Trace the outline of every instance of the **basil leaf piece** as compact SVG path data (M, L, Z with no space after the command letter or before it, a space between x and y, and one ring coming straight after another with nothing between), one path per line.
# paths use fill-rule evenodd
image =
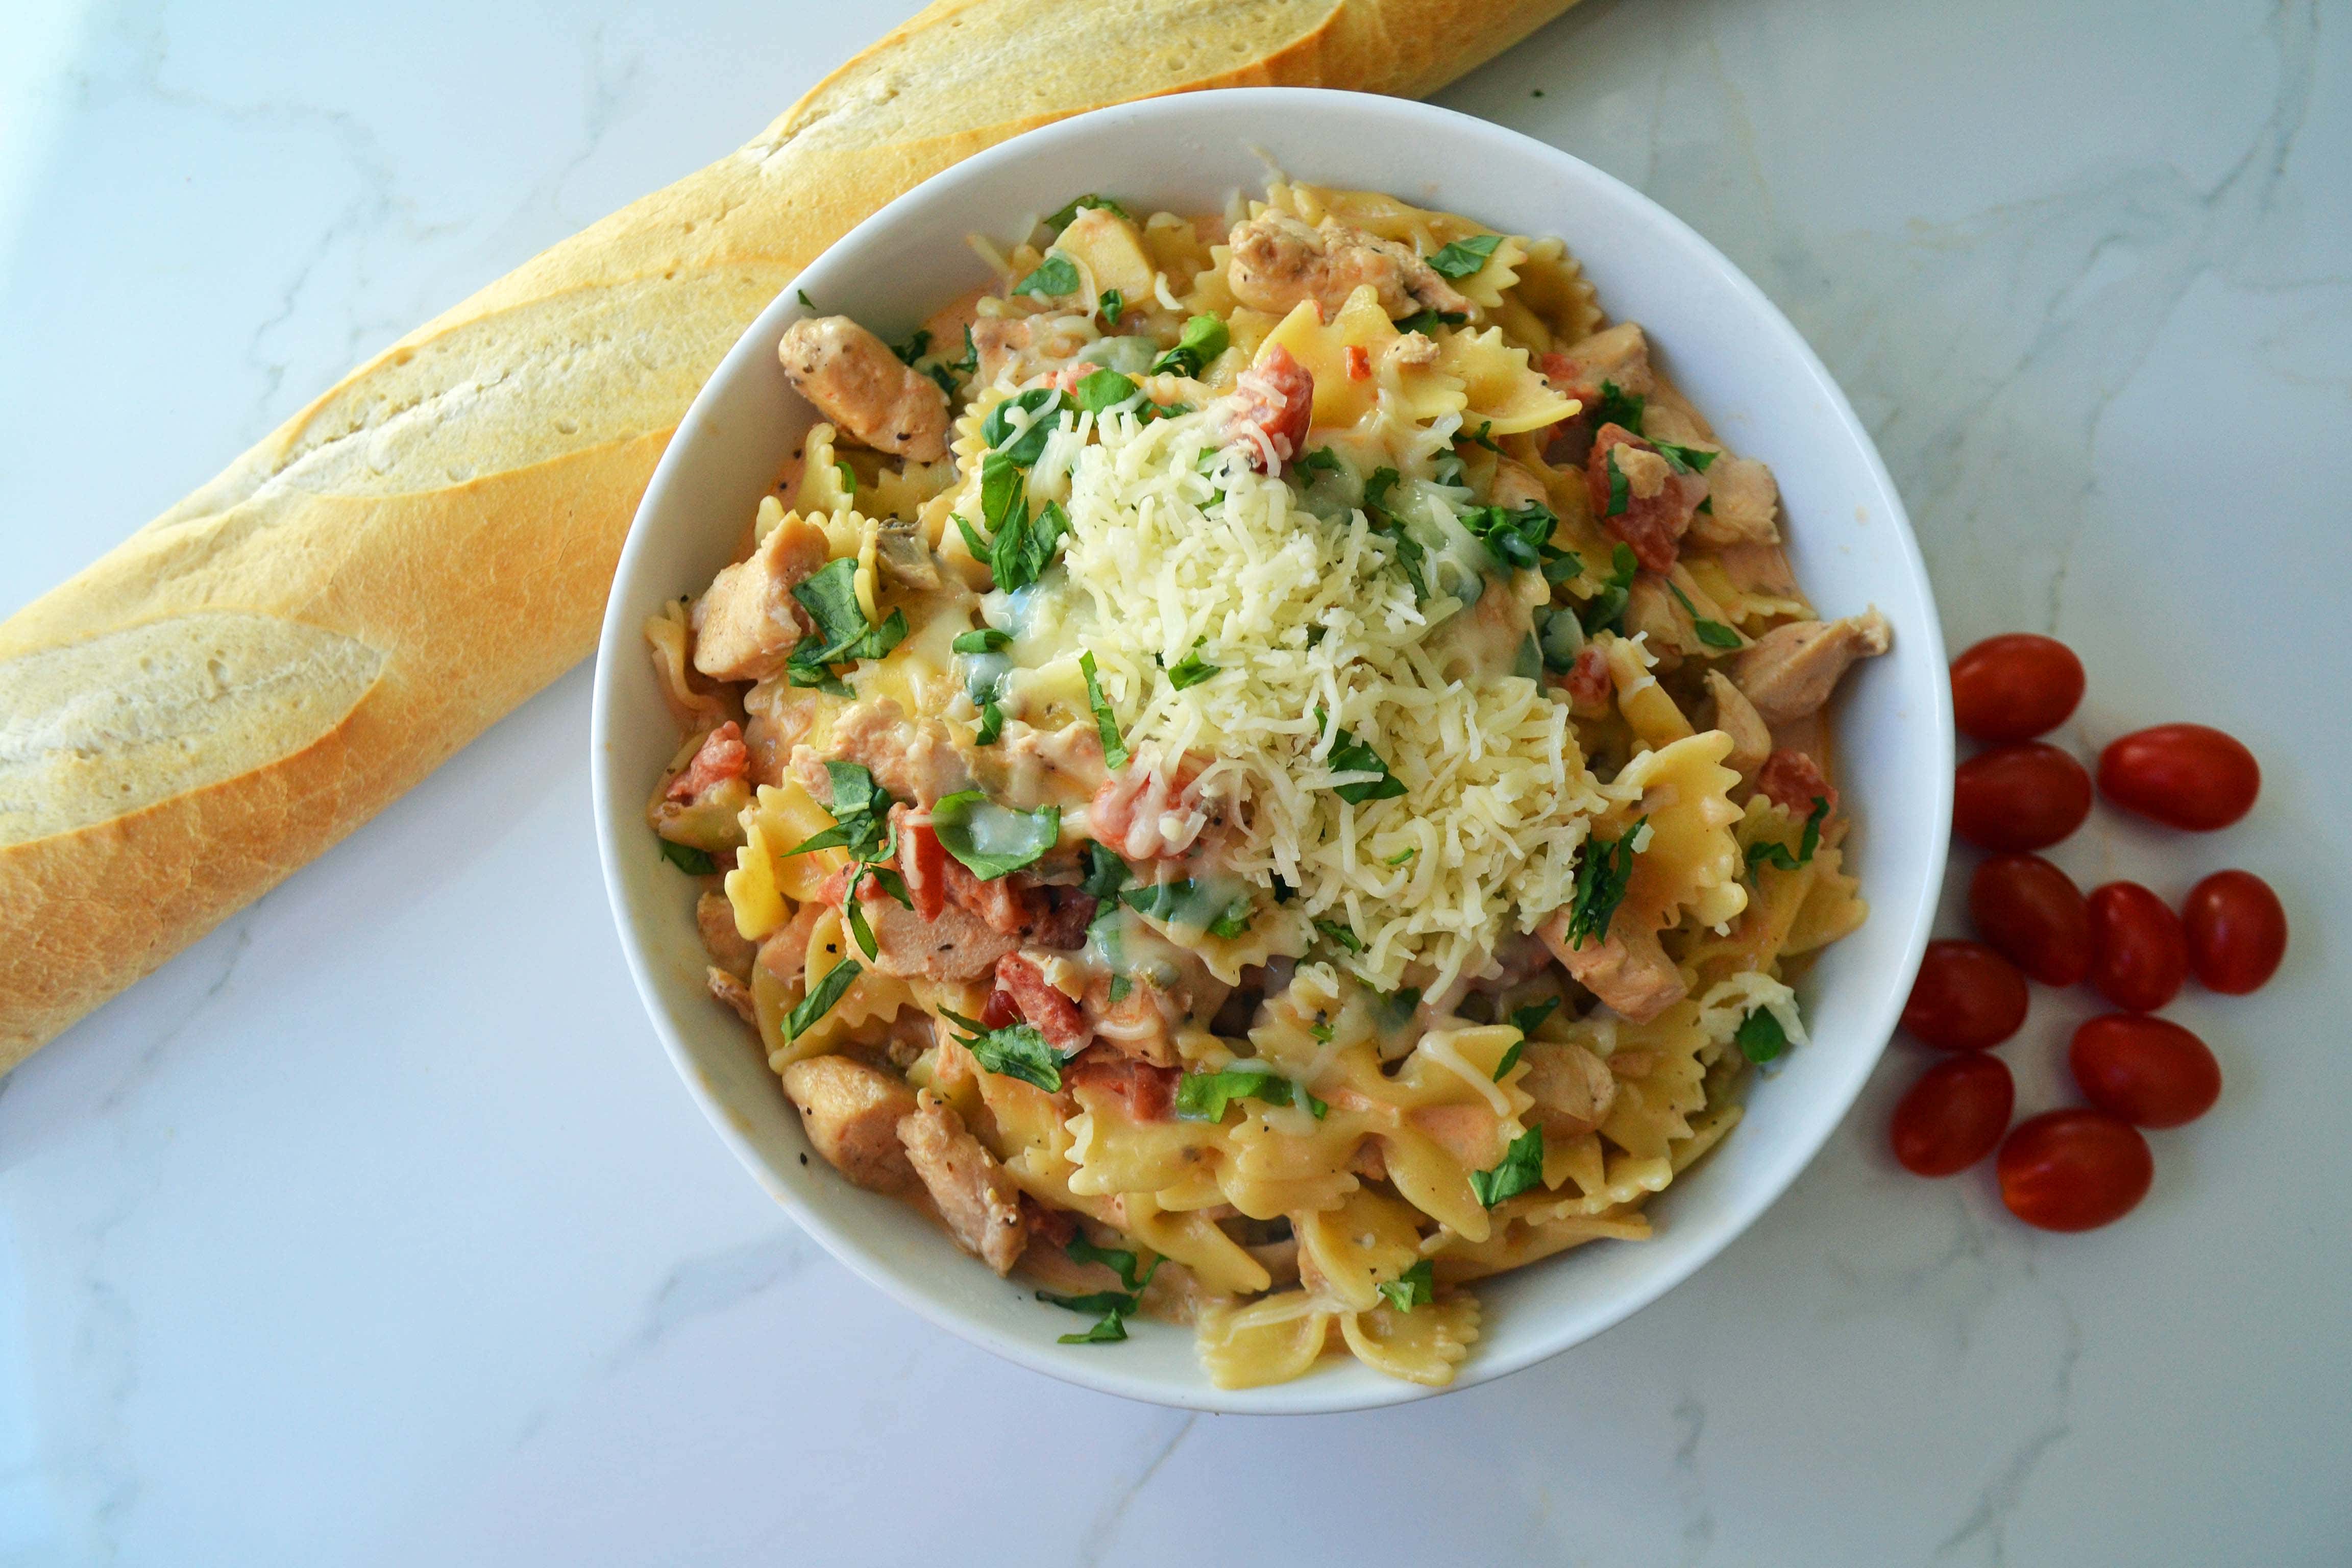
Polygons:
M977 373L979 363L979 357L971 326L967 324L964 329L964 355L958 361L946 363L943 367L961 376L969 376Z
M1066 256L1049 250L1035 269L1012 287L1010 292L1015 295L1025 294L1043 299L1061 298L1076 293L1080 286L1080 276L1075 263Z
M1418 331L1425 335L1432 334L1439 325L1459 326L1468 320L1467 312L1441 311L1428 307L1396 320L1393 324L1400 334Z
M1062 1088L1061 1066L1067 1058L1047 1043L1041 1031L1032 1025L1021 1022L994 1030L954 1012L943 1009L943 1015L969 1033L958 1039L985 1071L1019 1079L1053 1094Z
M1097 1321L1086 1331L1057 1336L1056 1343L1077 1344L1123 1342L1128 1337L1124 1327L1125 1314L1116 1308L1105 1312Z
M1785 1052L1789 1044L1785 1027L1769 1008L1758 1007L1743 1019L1735 1035L1735 1042L1748 1061L1760 1065L1775 1059Z
M805 308L814 311L816 309L805 291L796 288L794 291L798 302Z
M1100 740L1108 767L1115 771L1125 767L1129 758L1129 752L1119 732L1115 712L1102 693L1098 680L1097 665L1090 651L1082 653L1080 663L1089 706L1096 718Z
M1079 382L1075 394L1076 405L1084 412L1099 416L1108 410L1133 400L1141 392L1139 384L1118 371L1106 367L1092 372Z
M1036 1300L1079 1313L1120 1312L1131 1310L1136 1303L1130 1292L1107 1290L1071 1295L1042 1291L1036 1292Z
M820 651L844 647L862 635L868 626L855 590L856 560L845 557L833 560L793 588L793 595L809 613L821 638ZM831 662L819 653L808 655L809 662Z
M659 840L660 853L664 858L682 871L691 875L710 875L718 870L717 863L709 853L698 848L666 839Z
M1523 1037L1531 1036L1533 1030L1560 1006L1560 999L1557 996L1514 1010L1509 1016L1509 1023L1520 1031Z
M1768 840L1750 845L1746 851L1746 859L1751 873L1759 864L1769 864L1782 870L1794 870L1811 862L1818 847L1822 827L1831 807L1827 796L1814 796L1812 808L1805 821L1798 852L1792 857L1787 847L1779 842Z
M1704 473L1721 454L1716 451L1661 441L1653 441L1653 445L1676 472L1694 472Z
M1096 194L1089 193L1076 197L1045 220L1046 226L1058 231L1069 225L1082 209L1107 209L1132 223L1132 216L1116 200Z
M1741 646L1742 639L1737 632L1722 623L1699 616L1696 606L1685 591L1670 578L1665 578L1666 585L1693 619L1694 628L1700 641L1706 646L1721 648L1736 648Z
M1364 944L1349 925L1343 922L1319 920L1314 922L1315 928L1351 954L1360 954L1364 950Z
M1222 1121L1234 1099L1253 1099L1281 1108L1302 1102L1318 1121L1324 1117L1329 1107L1290 1079L1266 1068L1238 1064L1213 1073L1187 1073L1178 1080L1175 1100L1179 1119L1213 1123Z
M1612 382L1604 380L1594 405L1592 416L1596 431L1602 426L1614 423L1633 435L1642 436L1646 399L1643 395L1627 395Z
M783 1028L788 1041L797 1038L833 1008L863 972L861 965L855 960L846 959L825 973L809 994L788 1013Z
M857 946L871 962L878 957L878 946L863 908L864 900L855 897L845 897L843 907L845 923Z
M1415 845L1384 859L1383 864L1391 868L1403 865L1414 858L1419 853L1419 847Z
M1612 553L1612 574L1599 593L1586 604L1582 616L1582 625L1589 635L1617 628L1629 602L1631 586L1638 575L1640 563L1628 545L1621 542L1615 545Z
M1291 466L1294 472L1300 475L1325 474L1336 474L1341 470L1340 461L1333 449L1328 446L1318 447L1294 459Z
M1501 242L1503 237L1496 234L1483 234L1450 243L1426 259L1430 267L1449 279L1458 279L1471 276L1483 268Z
M1497 1064L1491 1076L1493 1081L1501 1082L1513 1067L1517 1065L1522 1054L1526 1041L1522 1039L1512 1043L1498 1060Z
M1330 787L1342 801L1352 805L1404 795L1407 786L1395 777L1371 746L1358 741L1344 728L1336 731L1326 765L1333 773L1377 772L1381 776L1372 780ZM1328 724L1328 711L1317 708L1318 724Z
M1456 436L1457 440L1465 439L1485 449L1500 454L1502 450L1499 446L1491 437L1492 419L1483 421L1478 430L1475 434Z
M1097 310L1108 326L1116 327L1124 312L1125 301L1122 291L1114 289L1102 291L1097 300Z
M1603 512L1604 518L1623 515L1630 504L1630 482L1620 468L1617 454L1622 448L1622 443L1609 447L1604 455L1604 467L1609 483L1607 501Z
M1124 1248L1104 1247L1092 1243L1081 1234L1074 1237L1064 1249L1066 1257L1080 1264L1099 1263L1112 1269L1130 1292L1140 1292L1150 1282L1162 1260L1155 1257L1148 1269L1141 1270L1137 1252Z
M1244 892L1221 906L1214 903L1213 892L1196 880L1188 880L1153 883L1125 889L1119 895L1121 901L1141 914L1173 924L1201 927L1207 935L1228 939L1246 932L1255 912L1249 896Z
M1362 504L1369 522L1392 544L1399 564L1414 590L1417 600L1425 600L1430 595L1424 573L1425 548L1407 530L1402 521L1387 506L1387 497L1402 479L1397 469L1384 467L1375 470L1365 481Z
M1177 689L1184 689L1206 680L1220 672L1222 667L1204 661L1197 651L1206 642L1204 637L1196 641L1192 650L1167 671L1171 685Z
M1558 517L1541 502L1530 501L1512 511L1492 504L1469 509L1459 519L1467 530L1483 542L1500 564L1507 568L1534 569L1542 564Z
M1003 450L1013 463L1024 468L1034 466L1043 452L1047 437L1058 426L1058 415L1063 406L1063 394L1054 387L1033 387L995 404L983 422L982 435L992 449ZM1029 420L1016 439L1013 416L1016 413L1028 415Z
M1407 1269L1395 1280L1382 1282L1377 1287L1380 1293L1395 1310L1405 1312L1433 1301L1433 1271L1432 1260L1423 1258Z
M1004 719L1001 707L992 698L981 705L981 717L975 731L975 743L983 746L994 744L1000 737Z
M961 634L953 639L950 645L952 651L962 654L978 654L995 650L1009 646L1013 639L1011 634L994 626L983 626Z
M1099 900L1114 900L1129 880L1131 873L1126 862L1111 847L1089 839L1081 847L1085 872L1080 886L1083 892Z
M1507 1199L1541 1184L1544 1152L1541 1127L1534 1127L1512 1142L1501 1162L1491 1170L1468 1173L1474 1193L1483 1205L1490 1209Z
M1190 318L1181 331L1177 345L1162 353L1150 366L1151 374L1171 374L1186 376L1197 376L1205 364L1223 352L1231 341L1227 324L1216 316L1203 314Z
M1059 841L1060 806L1049 805L1032 811L1021 811L993 803L981 791L969 789L941 797L931 808L932 826L942 847L982 880L992 880L1037 861Z
M892 345L892 351L902 363L911 367L929 352L930 335L928 330L918 329L904 344Z
M1605 942L1613 916L1627 892L1635 855L1633 845L1647 819L1641 818L1616 840L1589 838L1576 867L1567 935L1570 947L1581 949L1588 939Z

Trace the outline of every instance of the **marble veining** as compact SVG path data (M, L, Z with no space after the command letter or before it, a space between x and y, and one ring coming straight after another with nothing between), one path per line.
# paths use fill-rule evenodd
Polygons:
M1726 249L1806 332L1869 423L1913 513L1955 647L2000 628L2054 630L2084 654L2092 695L2058 739L2084 754L2137 724L2197 717L2241 732L2265 762L2264 803L2244 826L2186 841L2104 812L2054 857L2084 883L2131 876L2174 896L2208 868L2242 863L2278 884L2296 930L2286 969L2254 998L2185 997L2169 1011L2214 1044L2229 1087L2204 1122L2156 1137L2157 1188L2125 1225L2084 1237L2039 1236L2008 1218L1985 1172L1927 1184L1892 1165L1885 1119L1927 1054L1899 1039L1849 1120L1783 1200L1707 1270L1599 1341L1512 1378L1413 1407L1305 1420L1213 1417L1122 1404L1009 1367L931 1329L840 1267L761 1196L677 1089L622 971L593 861L583 760L588 672L562 679L354 837L0 1082L0 1565L908 1562L1369 1561L1721 1564L2340 1563L2347 1547L2352 1256L2341 946L2352 838L2331 782L2352 769L2341 496L2352 492L2351 27L2315 0L1898 7L1792 0L1591 0L1442 99L1562 146L1646 189ZM88 562L402 332L583 223L739 143L914 1L873 7L426 0L393 16L260 1L27 0L0 18L0 613ZM2091 1002L2041 991L2009 1059L2025 1111L2064 1101L2063 1039ZM1944 912L1961 930L1963 853Z

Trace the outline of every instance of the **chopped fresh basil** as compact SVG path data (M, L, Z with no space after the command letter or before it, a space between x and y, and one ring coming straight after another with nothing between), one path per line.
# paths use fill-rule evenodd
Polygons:
M1372 780L1331 786L1336 796L1351 805L1405 795L1406 784L1391 773L1384 761L1370 744L1356 740L1347 729L1336 730L1326 765L1332 773L1377 773L1380 776ZM1329 724L1328 711L1318 707L1317 712L1318 726Z
M1645 402L1644 396L1626 394L1612 382L1604 380L1592 411L1595 430L1612 423L1636 436L1643 434Z
M1123 294L1119 289L1106 289L1098 296L1097 310L1106 324L1115 328L1125 311L1125 301Z
M1061 298L1076 293L1080 286L1080 277L1076 264L1066 256L1049 250L1036 268L1011 288L1011 294L1025 294L1043 299Z
M1016 466L1025 468L1034 465L1042 455L1048 436L1057 427L1059 412L1063 406L1063 394L1054 387L1033 387L995 404L983 422L982 435L992 449L1002 450ZM1014 414L1027 415L1029 420L1015 437Z
M972 557L988 564L998 589L1012 592L1034 583L1046 571L1067 528L1067 521L1058 503L1050 501L1032 519L1024 496L1025 481L1003 453L990 452L982 460L983 505L991 510L992 537L984 540L961 514L951 514Z
M845 496L855 498L857 490L857 479L855 472L845 461L837 461L833 465Z
M1424 567L1426 551L1388 506L1387 498L1402 479L1397 469L1385 467L1375 470L1364 483L1362 505L1368 520L1393 546L1400 565L1419 599L1427 599L1429 592Z
M1131 874L1126 862L1113 849L1097 841L1089 840L1081 847L1085 873L1080 886L1083 892L1099 900L1114 900L1129 880Z
M992 698L981 703L980 720L975 731L975 743L983 746L994 744L1001 735L1004 716L1001 707Z
M826 763L832 794L830 810L836 823L784 853L787 858L818 849L844 847L860 860L879 858L879 847L884 841L887 816L894 801L873 779L869 771L861 764L839 760Z
M1122 1342L1128 1339L1124 1325L1126 1313L1115 1307L1105 1311L1099 1320L1087 1330L1057 1336L1056 1343L1077 1344ZM1052 1300L1041 1292L1040 1299Z
M1080 663L1089 706L1095 716L1107 763L1114 771L1125 767L1130 754L1120 734L1115 712L1100 689L1097 666L1091 651L1081 654Z
M1760 1065L1775 1059L1786 1051L1789 1042L1785 1028L1775 1014L1767 1008L1759 1006L1743 1019L1735 1035L1735 1042L1748 1061Z
M1316 448L1295 458L1292 464L1293 472L1299 475L1335 474L1340 472L1341 463L1333 448L1327 446Z
M1482 234L1450 243L1426 259L1432 268L1451 280L1464 279L1483 269L1504 237L1494 234Z
M1391 868L1403 865L1414 858L1420 850L1417 846L1409 847L1385 859L1383 863Z
M1079 382L1075 394L1076 404L1084 412L1098 416L1110 409L1133 400L1141 390L1132 379L1114 369L1103 368L1092 372Z
M1393 323L1399 333L1420 332L1425 335L1433 333L1439 325L1459 326L1468 320L1467 312L1444 311L1425 308L1398 320Z
M843 909L845 921L855 942L869 961L878 958L878 944L864 910L862 899L851 895L844 899Z
M1379 1292L1395 1310L1405 1312L1433 1301L1433 1273L1432 1260L1423 1258L1408 1268L1394 1280L1381 1282L1378 1287Z
M1549 542L1559 521L1554 513L1540 502L1530 501L1512 511L1492 504L1473 508L1462 514L1460 521L1485 543L1499 563L1507 568L1537 569L1547 557L1547 552L1557 554Z
M1570 947L1581 949L1589 939L1597 943L1606 942L1612 918L1627 891L1636 853L1634 845L1647 821L1644 816L1615 840L1590 837L1576 865L1567 935Z
M1525 1040L1523 1037L1510 1045L1499 1059L1491 1076L1494 1082L1500 1082L1519 1060L1525 1046Z
M1502 1161L1491 1170L1471 1172L1468 1176L1475 1194L1483 1205L1490 1209L1511 1197L1539 1185L1543 1178L1544 1146L1541 1127L1534 1127L1511 1142Z
M1151 373L1194 376L1211 361L1224 351L1231 340L1227 324L1217 316L1202 314L1191 317L1182 328L1177 345L1162 353L1150 366Z
M971 1052L983 1070L1001 1076L1014 1078L1053 1094L1062 1088L1061 1066L1069 1058L1054 1048L1035 1026L1023 1022L994 1029L943 1008L944 1016L969 1033L956 1041Z
M819 685L828 679L830 665L883 657L905 638L909 628L903 610L896 609L878 626L868 623L855 592L856 560L839 557L793 588L793 595L808 612L819 633L815 648L796 645L789 658L788 670L807 679L793 679L792 685Z
M1769 864L1781 870L1794 870L1811 862L1818 847L1822 827L1831 807L1827 796L1814 796L1812 808L1805 821L1798 852L1792 857L1784 844L1768 840L1750 845L1746 851L1746 861L1751 872L1760 864Z
M1038 1291L1037 1300L1081 1313L1100 1313L1100 1319L1087 1331L1059 1336L1058 1343L1093 1343L1118 1342L1127 1339L1123 1320L1139 1310L1142 1293L1156 1273L1163 1259L1156 1258L1139 1272L1136 1253L1126 1249L1097 1247L1081 1237L1075 1237L1064 1249L1074 1261L1100 1263L1112 1268L1128 1289L1121 1291L1096 1291L1075 1296Z
M1560 1005L1560 998L1553 997L1513 1010L1508 1021L1525 1036L1528 1036Z
M978 790L966 790L941 797L931 808L932 826L942 847L982 880L992 880L1036 862L1059 841L1060 806L1048 805L1034 811L1021 811L993 803Z
M1141 1268L1137 1251L1100 1247L1078 1234L1064 1248L1066 1257L1079 1264L1097 1263L1111 1268L1129 1292L1140 1292L1150 1282L1161 1260L1155 1258L1148 1269Z
M1167 671L1171 685L1177 689L1184 689L1206 680L1219 673L1222 667L1203 660L1198 651L1205 641L1205 637L1195 641L1193 648Z
M1456 440L1466 440L1487 450L1499 454L1502 450L1499 446L1490 436L1492 420L1485 420L1475 433L1457 436Z
M715 859L710 854L699 848L662 838L659 843L661 856L679 869L690 875L701 876L713 874L718 868Z
M1433 459L1433 482L1448 488L1468 489L1465 467L1459 455L1450 450Z
M1604 584L1601 591L1586 603L1582 614L1582 627L1588 635L1619 627L1630 599L1630 589L1640 570L1639 562L1628 545L1621 542L1614 546L1612 556L1612 574Z
M945 362L944 368L962 376L969 376L978 372L979 357L971 326L967 324L964 329L964 354L959 361Z
M797 300L803 307L814 311L816 308L803 289L795 289L794 292Z
M1574 613L1567 609L1550 609L1538 605L1534 617L1543 667L1554 673L1565 674L1573 668L1577 657L1588 643L1581 626Z
M1045 226L1058 231L1067 226L1082 209L1106 209L1131 222L1131 215L1116 200L1096 194L1089 193L1076 197L1045 220Z
M1350 954L1362 953L1365 945L1349 925L1341 921L1318 920L1314 923L1317 929Z
M1197 881L1190 880L1154 883L1126 889L1119 896L1128 906L1144 915L1173 924L1197 926L1212 936L1229 939L1247 931L1254 916L1254 905L1245 892L1221 905L1214 902L1212 892Z
M892 345L894 353L906 364L911 367L929 352L930 334L927 330L918 329L904 344Z
M1659 440L1651 442L1677 473L1705 472L1720 454L1714 451Z
M1695 631L1703 645L1719 648L1736 648L1741 646L1742 639L1738 632L1722 623L1699 616L1696 606L1685 592L1670 578L1665 578L1667 586L1693 619Z
M1267 1068L1246 1065L1235 1065L1213 1073L1187 1073L1178 1080L1175 1097L1176 1113L1181 1120L1212 1122L1222 1122L1233 1100L1247 1098L1281 1108L1302 1102L1318 1121L1328 1112L1328 1105L1289 1079Z
M925 369L925 373L938 386L952 406L960 395L960 388L949 367L940 362L935 361Z
M1630 482L1620 468L1617 455L1622 444L1614 444L1608 447L1604 455L1604 468L1608 479L1608 498L1603 512L1603 517L1615 517L1626 512L1630 504Z
M950 645L952 651L962 654L978 654L995 650L1009 646L1013 639L1011 634L994 626L982 626L961 634L953 639Z
M863 972L860 964L854 960L845 959L826 972L803 1001L791 1009L785 1020L784 1030L787 1041L795 1039L828 1013Z

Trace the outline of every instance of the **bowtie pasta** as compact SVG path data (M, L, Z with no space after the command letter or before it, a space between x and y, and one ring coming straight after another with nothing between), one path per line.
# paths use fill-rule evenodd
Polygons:
M1790 981L1812 953L1862 922L1822 709L1849 665L1888 646L1877 614L1822 620L1790 574L1772 474L1727 450L1654 363L1637 323L1609 323L1560 240L1508 235L1382 195L1280 183L1215 222L1082 195L1010 249L974 239L999 276L894 344L814 305L778 345L784 371L822 416L727 569L646 627L685 740L647 808L667 856L707 882L698 908L712 994L754 1031L816 1151L856 1184L920 1205L974 1258L1038 1285L1041 1332L1115 1343L1138 1313L1193 1322L1206 1374L1223 1387L1286 1380L1340 1352L1413 1382L1445 1384L1479 1336L1473 1280L1594 1240L1646 1237L1643 1205L1735 1124L1746 1072L1805 1038Z

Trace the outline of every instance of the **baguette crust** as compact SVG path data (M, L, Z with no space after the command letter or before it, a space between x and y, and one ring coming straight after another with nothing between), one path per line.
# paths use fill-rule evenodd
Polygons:
M1434 89L1564 11L1572 0L1156 0L1118 8L1069 6L1066 0L940 0L832 74L747 146L558 245L378 353L194 493L76 577L0 624L0 1072L338 841L593 647L617 552L646 480L695 393L745 327L809 260L887 199L988 145L1073 113L1141 97L1234 85L1327 86L1414 96Z

